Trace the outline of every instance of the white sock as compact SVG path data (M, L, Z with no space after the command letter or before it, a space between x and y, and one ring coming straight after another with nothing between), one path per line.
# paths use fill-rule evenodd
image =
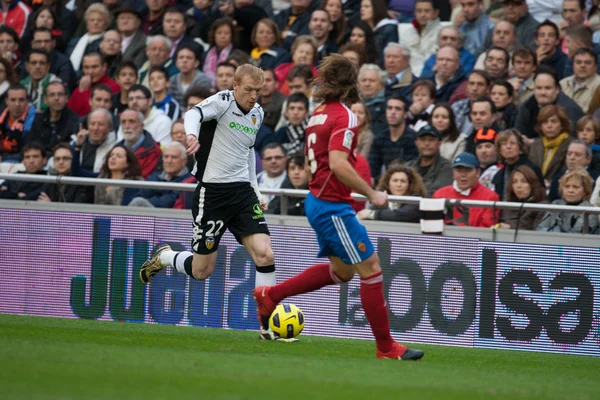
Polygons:
M189 257L193 257L192 253L187 251L183 251L181 252L175 253L174 259L173 266L177 271L183 274L187 274L186 270L185 269L185 262Z
M270 266L261 266L263 267L256 266L256 272L255 287L264 286L275 286L276 284L275 269L274 264Z
M172 266L173 264L173 259L177 253L177 252L171 250L167 250L160 253L160 261L162 266Z

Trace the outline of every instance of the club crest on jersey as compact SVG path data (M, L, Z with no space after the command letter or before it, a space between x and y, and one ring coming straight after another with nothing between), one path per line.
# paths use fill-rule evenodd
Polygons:
M358 246L358 248L361 252L365 252L366 250L366 245L362 242L358 242L357 248Z
M316 112L320 112L324 110L325 110L326 106L325 104L324 104L320 106L314 111Z
M210 250L214 247L215 241L216 240L212 237L207 237L205 240L205 245L208 250Z
M201 104L204 105L208 104L209 103L209 99L208 98L204 100L204 102L203 100Z
M343 146L349 149L351 149L353 140L354 134L351 130L346 130L344 134Z
M257 119L255 114L251 114L251 118L253 125L257 125L256 124Z

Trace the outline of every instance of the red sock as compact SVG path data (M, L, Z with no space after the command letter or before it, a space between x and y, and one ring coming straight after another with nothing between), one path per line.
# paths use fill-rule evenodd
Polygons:
M310 267L298 275L270 288L269 292L269 296L272 301L278 303L287 297L299 294L310 292L332 284L341 282L342 280L330 270L330 264L318 264Z
M360 292L362 305L376 340L376 345L379 350L383 352L388 352L392 349L393 340L390 333L390 327L388 313L383 294L383 279L382 272L381 272L365 278L361 278L361 283Z

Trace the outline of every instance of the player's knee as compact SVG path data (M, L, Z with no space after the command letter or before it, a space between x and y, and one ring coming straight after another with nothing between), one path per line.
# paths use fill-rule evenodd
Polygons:
M214 269L215 263L198 262L192 264L192 270L193 278L197 280L205 280L211 276Z
M355 272L351 270L344 270L342 271L336 271L335 273L338 279L342 281L343 282L348 282L352 280L355 274Z
M274 253L270 247L265 247L263 248L258 249L255 253L255 260L256 265L273 265L274 263Z
M375 253L374 255L369 258L361 263L357 265L356 269L359 275L363 278L371 276L381 272L381 268L378 257Z

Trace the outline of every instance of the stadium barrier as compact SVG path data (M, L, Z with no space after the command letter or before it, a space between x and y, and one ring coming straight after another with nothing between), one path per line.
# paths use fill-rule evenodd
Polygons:
M417 224L382 223L368 225L384 271L384 284L394 338L406 342L600 356L600 253L597 236L537 233L537 240L551 244L511 243L481 240L493 230L476 228L448 229L444 236L421 235ZM0 201L0 313L233 329L257 329L254 303L250 295L255 280L254 265L247 251L228 233L223 236L213 276L203 283L169 269L160 272L147 287L138 280L139 267L159 243L169 243L176 250L188 249L191 233L189 212L181 211L84 205ZM371 339L371 333L360 305L358 278L348 283L288 299L304 311L306 318L305 334L349 338ZM314 231L299 217L268 217L276 259L278 281L291 277L316 262L317 244ZM452 237L452 233L474 237Z

